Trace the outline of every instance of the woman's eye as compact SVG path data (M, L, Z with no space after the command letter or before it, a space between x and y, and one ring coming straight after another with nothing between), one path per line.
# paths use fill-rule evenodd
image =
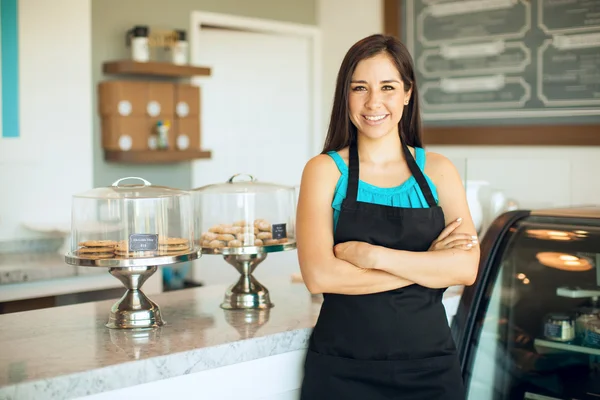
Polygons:
M393 86L385 85L387 86L383 86L382 89L386 91L389 90L394 90L394 87Z
M356 86L351 89L354 91L362 91L367 89L363 86Z

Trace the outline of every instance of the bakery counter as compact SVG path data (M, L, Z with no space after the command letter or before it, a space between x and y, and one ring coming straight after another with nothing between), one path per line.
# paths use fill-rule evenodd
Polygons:
M23 254L0 254L0 285L4 285L17 283L30 282L68 277L77 275L77 268L66 264L63 256L57 253L27 253Z
M67 264L63 255L56 252L34 253L6 254L0 254L0 303L9 302L78 293L119 288L124 286L107 272L107 268L93 268L73 266ZM144 290L147 294L162 292L162 280L158 278L160 274L155 274L144 286Z
M243 395L245 399L295 399L302 377L302 362L309 335L318 315L322 296L311 296L302 283L294 283L288 278L266 278L260 278L270 291L275 308L259 311L229 311L219 308L227 285L215 285L158 294L150 297L161 307L166 326L146 331L111 330L105 327L113 300L11 314L0 315L0 399L61 399L86 398L93 399L136 398L188 398L217 399ZM444 301L450 317L454 312L461 290L447 290Z

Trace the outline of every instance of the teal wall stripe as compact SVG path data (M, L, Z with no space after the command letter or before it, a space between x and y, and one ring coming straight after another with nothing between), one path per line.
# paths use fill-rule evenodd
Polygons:
M18 0L0 0L1 51L2 69L2 136L6 138L14 138L19 137L19 57L18 32Z

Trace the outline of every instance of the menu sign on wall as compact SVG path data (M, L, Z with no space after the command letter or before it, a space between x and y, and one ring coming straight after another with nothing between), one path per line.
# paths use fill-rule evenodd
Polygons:
M600 0L405 0L405 38L414 58L424 118L429 121L492 118L520 118L558 116L570 117L585 116L600 116Z

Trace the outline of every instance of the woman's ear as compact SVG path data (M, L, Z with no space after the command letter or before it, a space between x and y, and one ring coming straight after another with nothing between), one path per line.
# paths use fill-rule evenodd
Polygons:
M411 87L405 92L405 96L408 100L409 99L411 98L413 89L412 84Z
M405 92L404 104L409 106L412 93L412 89L409 89L409 90Z

